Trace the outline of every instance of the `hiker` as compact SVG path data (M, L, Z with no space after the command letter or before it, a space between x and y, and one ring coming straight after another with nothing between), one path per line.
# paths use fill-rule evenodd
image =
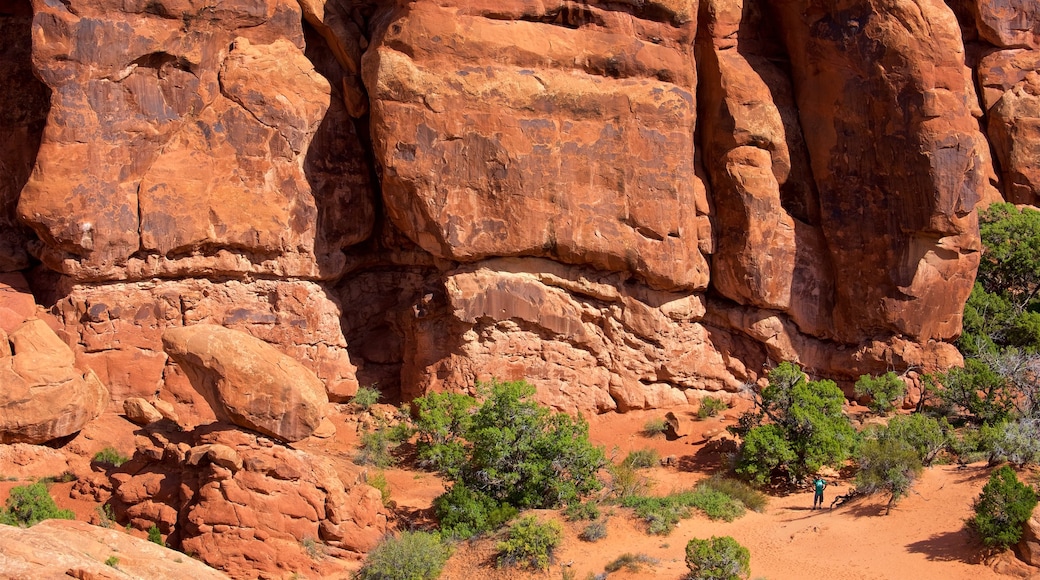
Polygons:
M822 509L824 500L824 489L828 484L822 477L818 476L814 482L814 492L815 490L813 509L817 509L817 504L821 510Z

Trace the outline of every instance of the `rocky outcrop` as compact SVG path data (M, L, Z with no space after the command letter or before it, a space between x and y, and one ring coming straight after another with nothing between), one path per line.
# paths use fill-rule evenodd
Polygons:
M298 573L320 577L347 576L343 565L375 546L387 530L387 516L378 490L362 483L362 473L355 469L352 479L343 480L328 460L273 444L264 438L233 431L212 431L194 435L190 441L172 441L157 433L139 439L137 453L128 466L133 472L116 474L113 501L117 515L142 531L156 525L170 543L194 554L204 562L237 577Z
M83 371L76 367L72 350L40 319L32 319L15 328L9 335L0 328L0 408L0 443L42 443L75 433L106 409L109 399L108 391L91 370Z
M227 575L183 554L118 530L94 526L81 521L63 520L47 520L29 528L22 528L0 525L0 558L3 562L3 574L10 578L77 578L103 580L123 578L146 578L158 580L170 580L188 578L203 580L228 579ZM113 567L108 561L117 563Z
M362 382L406 399L433 389L460 389L490 377L531 379L543 401L562 409L611 410L666 406L754 383L778 360L794 360L818 375L849 382L863 373L936 370L961 362L952 345L978 261L975 206L997 199L1036 203L1037 11L1020 0L855 0L839 5L819 0L651 0L639 3L482 1L347 2L278 0L220 7L74 0L11 10L35 23L31 64L51 102L34 169L19 197L20 243L43 264L30 277L41 303L53 306L76 358L109 385L116 404L131 396L173 402L192 423L202 405L183 370L162 351L163 332L202 323L234 328L271 344L318 375L331 400L348 400ZM28 69L26 42L9 57ZM16 166L30 157L0 151Z
M192 385L207 401L217 418L270 436L283 441L297 441L311 435L322 424L329 402L324 386L316 376L296 361L266 343L247 334L215 325L199 324L186 327L171 328L164 332L162 339L165 350L187 375Z

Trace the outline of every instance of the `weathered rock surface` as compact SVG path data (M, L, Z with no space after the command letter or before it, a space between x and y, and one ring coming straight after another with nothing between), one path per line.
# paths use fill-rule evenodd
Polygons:
M704 289L708 282L707 254L711 244L706 192L695 167L692 135L696 113L696 78L692 52L697 6L695 2L648 2L630 10L614 10L594 4L571 5L565 1L534 4L517 1L439 3L423 1L385 8L375 17L372 45L363 56L363 76L371 99L373 144L382 169L382 192L388 216L414 242L437 257L468 261L497 256L538 255L606 270L630 271L652 286L665 289Z
M74 353L43 320L33 319L25 322L8 334L0 329L0 429L0 443L42 443L77 432L89 421L95 418L106 408L109 401L108 392L92 370L82 371L76 367Z
M192 326L171 328L163 333L162 339L165 350L187 375L193 387L201 393L219 419L286 441L296 441L311 435L322 423L329 401L323 384L315 375L299 363L268 344L245 333L215 325L200 324Z
M0 525L0 574L8 578L26 578L43 579L76 578L100 580L114 580L124 578L146 578L158 580L180 580L186 578L201 580L228 579L227 575L181 553L130 535L120 530L108 529L73 520L47 520L29 528L22 528ZM114 556L118 561L117 567L108 566L105 561Z
M78 362L110 386L115 403L134 396L172 402L185 424L207 420L183 370L163 353L160 336L169 329L203 323L234 328L266 341L315 372L332 400L347 400L363 382L407 399L431 389L466 389L475 379L529 377L543 401L564 409L610 410L666 406L759 381L765 368L787 358L837 380L912 366L924 372L960 363L952 346L978 259L975 207L995 199L1037 204L1037 6L1022 0L853 0L840 5L820 0L654 0L636 3L280 0L222 6L81 0L59 3L6 1L18 38L0 60L23 76L30 67L41 80L34 100L20 95L10 126L24 132L48 119L31 177L33 143L0 152L20 191L17 216L32 229L11 243L43 261L30 278L42 304L53 305ZM30 56L25 26L31 12L35 28Z
M330 169L356 175L357 137L350 143L351 126L321 128L335 92L303 54L304 39L299 5L283 0L228 4L215 11L200 5L124 4L87 0L60 5L34 4L37 46L32 58L36 73L52 91L51 114L33 174L21 193L17 212L45 242L34 250L51 268L81 280L136 279L206 270L286 276L334 276L343 267L342 247L365 239L371 226L371 196L364 179L331 184L323 177ZM320 159L307 147L320 130L342 138ZM357 219L327 220L326 205L336 217L353 212Z
M82 364L94 369L111 390L113 400L120 404L126 397L137 396L152 399L157 392L172 394L174 402L192 403L196 392L163 351L161 335L168 328L199 324L215 324L246 333L278 346L286 354L303 364L321 379L332 400L343 400L353 395L358 387L340 321L340 309L321 286L311 282L258 280L254 282L189 280L179 281L155 281L98 285L79 284L60 288L61 299L56 308Z
M337 475L329 460L273 444L268 440L236 431L210 431L189 442L173 442L158 434L140 440L136 456L128 465L134 472L117 474L113 502L117 514L124 514L133 526L143 531L156 524L169 542L195 554L204 562L237 577L298 573L323 577L344 577L343 561L357 560L362 553L372 548L387 531L387 516L378 490L362 483L360 469L349 482Z

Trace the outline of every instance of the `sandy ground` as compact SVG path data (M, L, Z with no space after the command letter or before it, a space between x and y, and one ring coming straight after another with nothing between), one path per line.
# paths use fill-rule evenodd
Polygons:
M698 514L684 521L668 536L650 536L626 509L604 506L600 509L608 515L608 537L592 544L577 539L587 522L564 522L557 511L537 511L538 516L563 521L565 537L552 568L546 572L527 572L495 567L495 544L500 538L490 537L458 545L441 578L447 580L575 578L581 580L604 571L606 565L624 553L643 554L657 561L634 572L622 570L609 575L614 580L645 578L681 579L687 571L684 548L690 538L730 535L751 551L752 578L853 580L864 579L973 579L1008 578L978 560L978 551L962 525L991 470L980 464L961 468L953 465L928 468L909 496L896 505L890 515L884 515L885 498L867 498L832 509L813 511L810 490L772 497L764 513L750 512L732 523L714 522ZM643 473L654 482L652 493L662 494L691 486L711 473L728 468L725 425L732 424L738 412L732 410L715 419L692 421L693 408L671 410L690 421L691 435L680 439L650 438L640 433L648 419L664 416L665 411L644 411L590 417L590 437L618 462L631 450L653 448L663 457L674 456L675 466L646 469ZM435 474L396 467L385 471L401 527L431 525L429 506L444 489L444 483ZM344 405L332 417L339 430L334 439L310 439L294 446L327 456L342 466L342 477L357 477L358 468L349 463L358 442L357 422ZM113 445L129 456L138 429L116 414L106 414L68 444L85 458L104 445ZM69 499L70 484L56 484L50 489L60 506L74 509L78 519L88 520L96 508L90 501ZM838 479L826 492L826 502L851 488L850 481ZM1 481L0 500L5 499L10 488L25 481ZM1040 570L1021 568L1028 576Z

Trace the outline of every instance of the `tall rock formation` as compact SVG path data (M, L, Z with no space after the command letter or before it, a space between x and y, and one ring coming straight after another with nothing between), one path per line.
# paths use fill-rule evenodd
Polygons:
M41 302L54 310L79 363L93 369L118 402L135 395L191 403L187 376L161 349L166 329L203 323L235 328L267 342L314 371L334 401L350 397L361 382L406 399L433 389L465 389L478 379L528 377L543 400L561 409L610 410L665 406L755 382L778 360L796 360L817 375L852 381L861 373L945 368L961 360L952 345L978 261L977 205L998 199L1038 204L1040 15L1033 2L1010 0L704 0L590 1L271 0L206 7L189 3L3 0L0 22L15 40L0 56L0 65L27 80L0 122L0 131L27 137L2 150L0 269L27 271Z

